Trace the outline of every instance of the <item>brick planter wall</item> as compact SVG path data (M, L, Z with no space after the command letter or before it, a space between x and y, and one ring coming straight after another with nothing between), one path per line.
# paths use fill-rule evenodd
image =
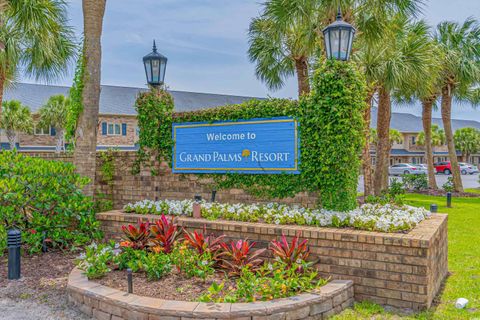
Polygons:
M69 276L67 289L69 301L85 314L99 320L162 320L199 319L221 319L264 320L268 319L277 320L323 319L340 312L353 304L353 289L351 281L334 280L314 292L301 294L287 298L277 299L266 302L240 303L209 303L165 300L139 296L110 288L88 280L76 267Z
M447 215L435 214L429 219L425 220L407 234L397 234L341 229L288 225L276 225L227 221L211 221L186 217L175 217L176 223L184 228L201 230L205 225L208 233L225 234L231 239L246 238L257 241L260 246L267 246L270 241L282 234L293 236L301 231L302 238L308 238L312 258L320 260L316 267L323 276L354 281L355 300L368 300L398 308L406 308L417 310L429 308L447 274ZM118 210L96 214L107 237L116 238L121 236L120 226L130 223L137 223L138 219L154 221L160 216L148 215L126 214Z

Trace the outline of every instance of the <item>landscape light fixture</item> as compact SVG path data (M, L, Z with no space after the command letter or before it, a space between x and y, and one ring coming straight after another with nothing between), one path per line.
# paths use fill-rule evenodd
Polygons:
M328 59L334 59L338 60L345 61L349 60L351 51L352 49L352 45L356 30L352 25L344 21L343 22L341 10L339 7L337 16L336 21L327 26L323 31L326 54Z
M162 86L164 83L165 74L167 62L168 58L157 52L155 40L153 42L153 51L147 55L143 57L143 61L148 85L149 85L155 88Z

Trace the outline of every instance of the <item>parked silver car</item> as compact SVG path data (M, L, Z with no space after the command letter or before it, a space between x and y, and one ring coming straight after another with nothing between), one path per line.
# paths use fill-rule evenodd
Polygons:
M398 163L400 164L396 164L389 167L389 174L392 175L413 174L426 174L427 170L423 168L411 164L405 163Z
M470 174L471 175L479 172L479 170L477 166L467 163L461 162L459 164L460 167L460 171L462 175Z

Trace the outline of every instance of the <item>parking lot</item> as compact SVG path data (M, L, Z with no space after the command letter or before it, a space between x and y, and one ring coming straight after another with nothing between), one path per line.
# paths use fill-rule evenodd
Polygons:
M462 179L464 189L473 188L480 188L479 178L479 174L475 174L473 175L462 175ZM438 185L440 189L444 183L446 183L448 176L443 174L437 174L436 177L437 185ZM358 192L363 192L363 176L360 176L359 181L359 183L357 189ZM397 179L398 181L402 180L401 176L393 177L395 176L390 176L390 181L393 179Z

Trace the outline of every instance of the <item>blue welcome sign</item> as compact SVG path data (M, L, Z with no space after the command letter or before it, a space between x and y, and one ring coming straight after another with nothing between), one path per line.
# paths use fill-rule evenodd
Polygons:
M289 117L257 119L219 122L173 123L172 132L174 144L173 149L173 173L226 173L231 172L257 174L278 174L282 173L299 174L299 160L300 152L297 120Z

